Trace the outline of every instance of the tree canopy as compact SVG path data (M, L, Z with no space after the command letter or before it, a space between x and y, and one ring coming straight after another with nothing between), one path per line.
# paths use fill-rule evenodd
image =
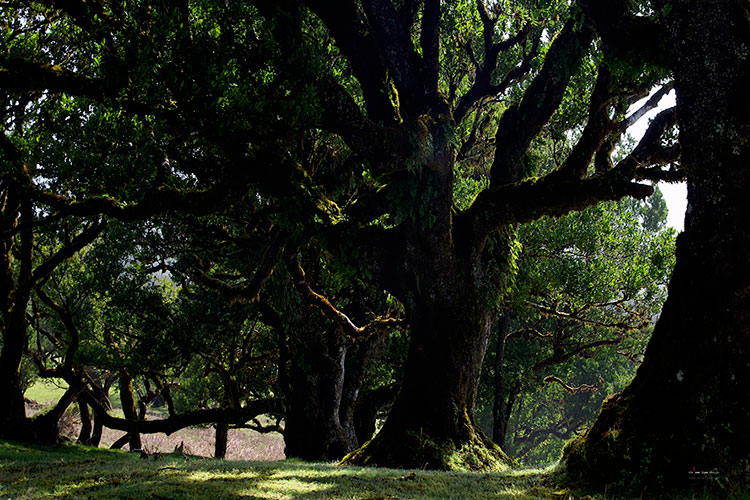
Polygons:
M684 55L684 33L714 33L700 22L718 1L701 0L688 7L665 1L553 1L324 0L137 2L133 1L5 1L0 36L1 157L2 353L0 357L0 423L3 435L52 440L55 420L74 399L93 408L102 424L126 431L132 447L141 432L166 431L197 423L243 426L262 413L283 414L290 453L369 465L490 470L508 466L505 437L490 439L479 427L475 412L487 346L495 356L496 424L507 425L518 374L568 362L591 348L616 345L638 362L645 331L656 314L671 265L669 232L659 232L660 209L638 205L654 193L653 182L689 179L691 207L720 221L722 236L741 226L741 210L724 211L713 190L742 200L726 179L744 179L746 122L729 107L747 108L735 85L748 73L740 48L747 38L747 9L740 0L732 0L712 14L731 28L724 55L706 50L705 57L734 71L724 80ZM39 370L66 379L69 390L53 411L32 421L24 416L21 367L33 341ZM685 244L708 262L715 231L697 215L687 218ZM565 458L574 472L597 447L606 412ZM635 388L676 341L665 325L647 350ZM115 373L127 407L124 420L108 415L100 381ZM188 377L202 408L179 409L170 393L169 377ZM159 395L167 400L169 417L145 422L132 384L144 384L143 405ZM674 88L678 106L659 111L636 142L625 133ZM536 353L517 353L516 330L552 343L524 343ZM311 416L326 438L306 443L305 417ZM557 371L543 379L565 391L576 381ZM739 365L733 364L726 400L737 402ZM704 140L696 128L701 121L715 125L716 141ZM676 276L688 276L697 262L685 256L682 270L678 253ZM669 296L689 295L690 284L672 280ZM733 243L727 242L727 262L745 262ZM738 454L715 451L716 462L728 465ZM607 477L611 465L603 464L585 473ZM651 476L687 466L682 458ZM713 430L728 418L729 409L708 425ZM642 429L633 423L625 435L639 437ZM739 295L742 278L727 273ZM705 428L689 426L693 443ZM374 438L375 418L388 414ZM725 89L712 102L707 88ZM669 325L678 305L658 323ZM518 366L502 375L504 361Z

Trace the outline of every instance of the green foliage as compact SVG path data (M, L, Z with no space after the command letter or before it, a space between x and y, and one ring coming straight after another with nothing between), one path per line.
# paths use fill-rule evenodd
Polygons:
M515 399L506 442L506 452L528 464L550 464L558 460L564 442L592 422L607 395L620 391L629 383L642 356L653 324L666 297L666 287L674 262L675 231L665 227L666 212L658 189L653 198L643 203L627 200L616 203L607 203L557 219L545 219L519 228L519 236L523 244L514 294L506 305L511 321L505 348L505 362L502 375L505 381L505 399L512 391ZM480 406L489 406L493 398L493 381L486 377L480 392ZM560 384L544 381L551 375L575 388L585 384L595 389L568 394ZM484 377L495 373L491 365L496 345L491 344Z
M287 327L307 320L309 329L324 339L339 327L305 302L289 280L286 265L301 262L314 289L360 325L384 315L404 315L405 303L422 293L416 274L402 278L412 288L399 295L381 275L405 274L404 248L457 239L451 226L489 185L489 174L497 146L495 135L504 112L517 104L540 71L556 34L569 18L580 18L577 3L528 0L486 2L495 27L485 38L497 44L528 28L527 38L500 52L489 85L496 85L526 60L529 72L495 94L480 98L457 124L445 110L433 113L419 104L398 101L394 74L377 75L386 81L368 82L354 77L358 62L321 18L297 3L197 1L179 4L117 1L83 5L76 16L42 4L4 6L0 40L2 64L19 58L83 77L63 88L40 90L33 81L26 92L0 91L6 137L23 158L32 184L35 266L67 246L74 235L95 218L77 217L35 197L40 193L110 208L146 204L145 212L122 216L147 220L125 224L111 221L98 241L65 261L36 289L29 308L32 336L29 349L40 373L108 378L127 371L142 388L171 386L178 410L238 405L256 398L282 395L282 377L289 363L313 363L303 355L284 360L284 348L311 356L315 341ZM544 374L528 375L527 368L575 342L593 342L608 338L607 322L637 322L619 346L631 353L641 352L645 324L655 313L671 263L671 234L642 232L636 221L656 232L664 213L662 200L647 208L611 204L553 222L506 228L490 236L472 270L484 309L492 310L505 301L521 323L555 330L551 316L585 311L588 322L578 329L557 327L558 346L525 339L508 346L509 379L522 381L524 409L531 399L551 399L550 392L533 396ZM454 106L472 87L486 55L482 20L475 1L441 2L439 98ZM550 172L561 164L586 119L594 79L605 57L595 47L583 60L552 119L543 125L521 160L521 178ZM385 348L385 359L367 375L365 389L394 385L402 375L408 335L396 328ZM623 380L622 370L602 357L583 365L574 359L553 373L576 384L605 369ZM664 76L653 69L638 70L612 63L618 90L649 87ZM393 137L409 137L407 151L389 152L388 169L347 134L353 129L384 150ZM403 240L376 262L361 229L392 229ZM175 206L204 216L166 215L161 202L218 188L227 188L204 204ZM369 84L394 103L392 122L381 124L363 98ZM326 110L321 94L331 86L352 101L355 110ZM458 452L459 463L484 460L478 447ZM546 423L555 415L518 411L518 417ZM456 248L418 248L414 255L447 254ZM261 306L269 306L286 324L273 326ZM449 254L447 269L460 267L458 256ZM579 398L588 413L597 401ZM419 41L419 21L409 35ZM429 232L439 229L447 233L436 239ZM550 457L552 444L538 453ZM419 112L406 117L410 105Z

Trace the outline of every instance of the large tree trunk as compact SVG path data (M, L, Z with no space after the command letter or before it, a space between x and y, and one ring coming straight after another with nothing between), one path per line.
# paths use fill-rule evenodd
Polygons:
M4 322L2 350L0 354L0 436L6 439L25 441L33 441L35 437L31 433L30 421L26 418L23 392L21 388L21 379L20 368L27 337L26 330L26 324L15 306L6 317Z
M284 433L286 455L311 460L337 460L356 448L360 443L358 431L362 431L361 423L368 411L377 412L377 404L360 406L360 392L372 362L381 354L387 331L376 331L363 338L352 338L337 325L332 325L330 321L315 321L320 313L317 307L302 307L303 314L289 315L285 324L274 311L266 311L263 318L272 321L276 328L286 332L280 336L282 359L288 359L288 363L282 360L279 379L286 398L285 428Z
M669 488L677 486L739 487L748 482L750 463L750 267L750 105L746 86L750 78L747 52L750 39L748 4L737 0L696 0L670 10L666 24L675 50L672 58L675 73L683 167L688 172L688 207L684 233L678 238L676 267L669 287L669 296L646 352L644 361L631 385L605 402L600 416L586 434L568 445L565 457L566 469L571 476L602 485L619 481L641 488Z
M28 340L26 310L30 297L31 256L33 239L30 228L32 217L30 207L24 203L20 188L13 183L1 183L0 188L0 230L12 234L21 222L26 222L29 228L20 231L20 246L12 236L0 240L0 302L1 310L0 329L2 333L2 347L0 351L0 437L15 440L33 440L30 430L30 422L26 417L20 370L24 351Z
M503 468L507 461L505 454L481 431L475 420L474 404L482 362L493 318L492 312L483 308L465 288L457 287L451 301L420 303L410 316L411 342L402 386L391 411L381 431L370 441L345 459L346 463L413 468L486 470Z
M401 226L404 234L403 249L395 249L394 254L403 253L401 268L406 278L391 290L404 304L410 329L410 346L400 391L381 431L370 441L344 459L344 463L410 468L485 470L500 470L509 463L508 456L476 425L475 402L482 364L493 323L497 316L502 277L508 273L506 255L499 257L482 251L470 235L453 233L453 169L454 155L438 123L432 130L432 155L419 175L411 179L413 190L418 193L412 207L418 215L425 203L429 208ZM495 240L497 253L502 253L505 233Z
M358 445L350 422L341 419L342 398L346 374L346 360L347 348L344 337L340 333L333 331L322 334L316 331L313 324L312 331L303 332L298 330L300 345L293 349L292 362L290 369L290 389L287 395L287 409L284 435L285 455L310 460L330 460L339 459Z

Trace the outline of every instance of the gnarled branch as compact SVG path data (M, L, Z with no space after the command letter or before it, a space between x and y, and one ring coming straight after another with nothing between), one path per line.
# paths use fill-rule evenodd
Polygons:
M196 425L211 423L224 423L240 426L260 415L269 414L278 414L283 412L282 402L278 399L267 399L252 401L241 408L223 409L217 408L191 411L183 414L174 414L165 419L132 421L110 415L93 392L87 389L82 394L87 404L91 406L104 426L113 429L134 433L150 434L155 433L164 433L168 435L183 428Z
M327 298L313 290L307 281L304 271L299 262L289 259L288 266L289 271L292 276L294 285L300 294L310 303L318 307L322 314L335 322L342 330L346 334L353 338L362 338L386 328L397 328L404 325L404 321L398 318L384 317L377 317L362 327L358 327L345 313L334 306Z
M595 384L582 384L578 386L574 387L569 385L561 379L555 376L550 375L544 378L544 381L548 383L556 383L559 385L565 390L571 394L574 394L580 392L593 392L598 391L599 387Z

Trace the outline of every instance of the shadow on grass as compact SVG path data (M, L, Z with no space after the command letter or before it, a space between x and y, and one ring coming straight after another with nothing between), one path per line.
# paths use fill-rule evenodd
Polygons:
M486 499L496 500L579 499L597 500L633 497L618 497L611 494L584 494L564 488L548 470L515 470L499 473L465 473L342 467L331 464L314 464L291 461L279 462L237 462L208 459L185 458L180 455L163 455L156 460L141 460L137 454L76 446L46 447L25 445L0 441L0 499L103 499L190 500L236 499L322 500L333 499L380 500L417 499L465 500Z
M298 499L302 500L349 499L506 499L569 498L561 491L556 491L542 471L488 474L454 473L423 471L409 472L389 469L342 467L331 464L313 464L294 462L232 462L208 459L185 459L180 456L164 455L157 460L141 460L135 454L75 446L46 447L0 442L0 498L77 499L151 499L155 500L264 499Z

